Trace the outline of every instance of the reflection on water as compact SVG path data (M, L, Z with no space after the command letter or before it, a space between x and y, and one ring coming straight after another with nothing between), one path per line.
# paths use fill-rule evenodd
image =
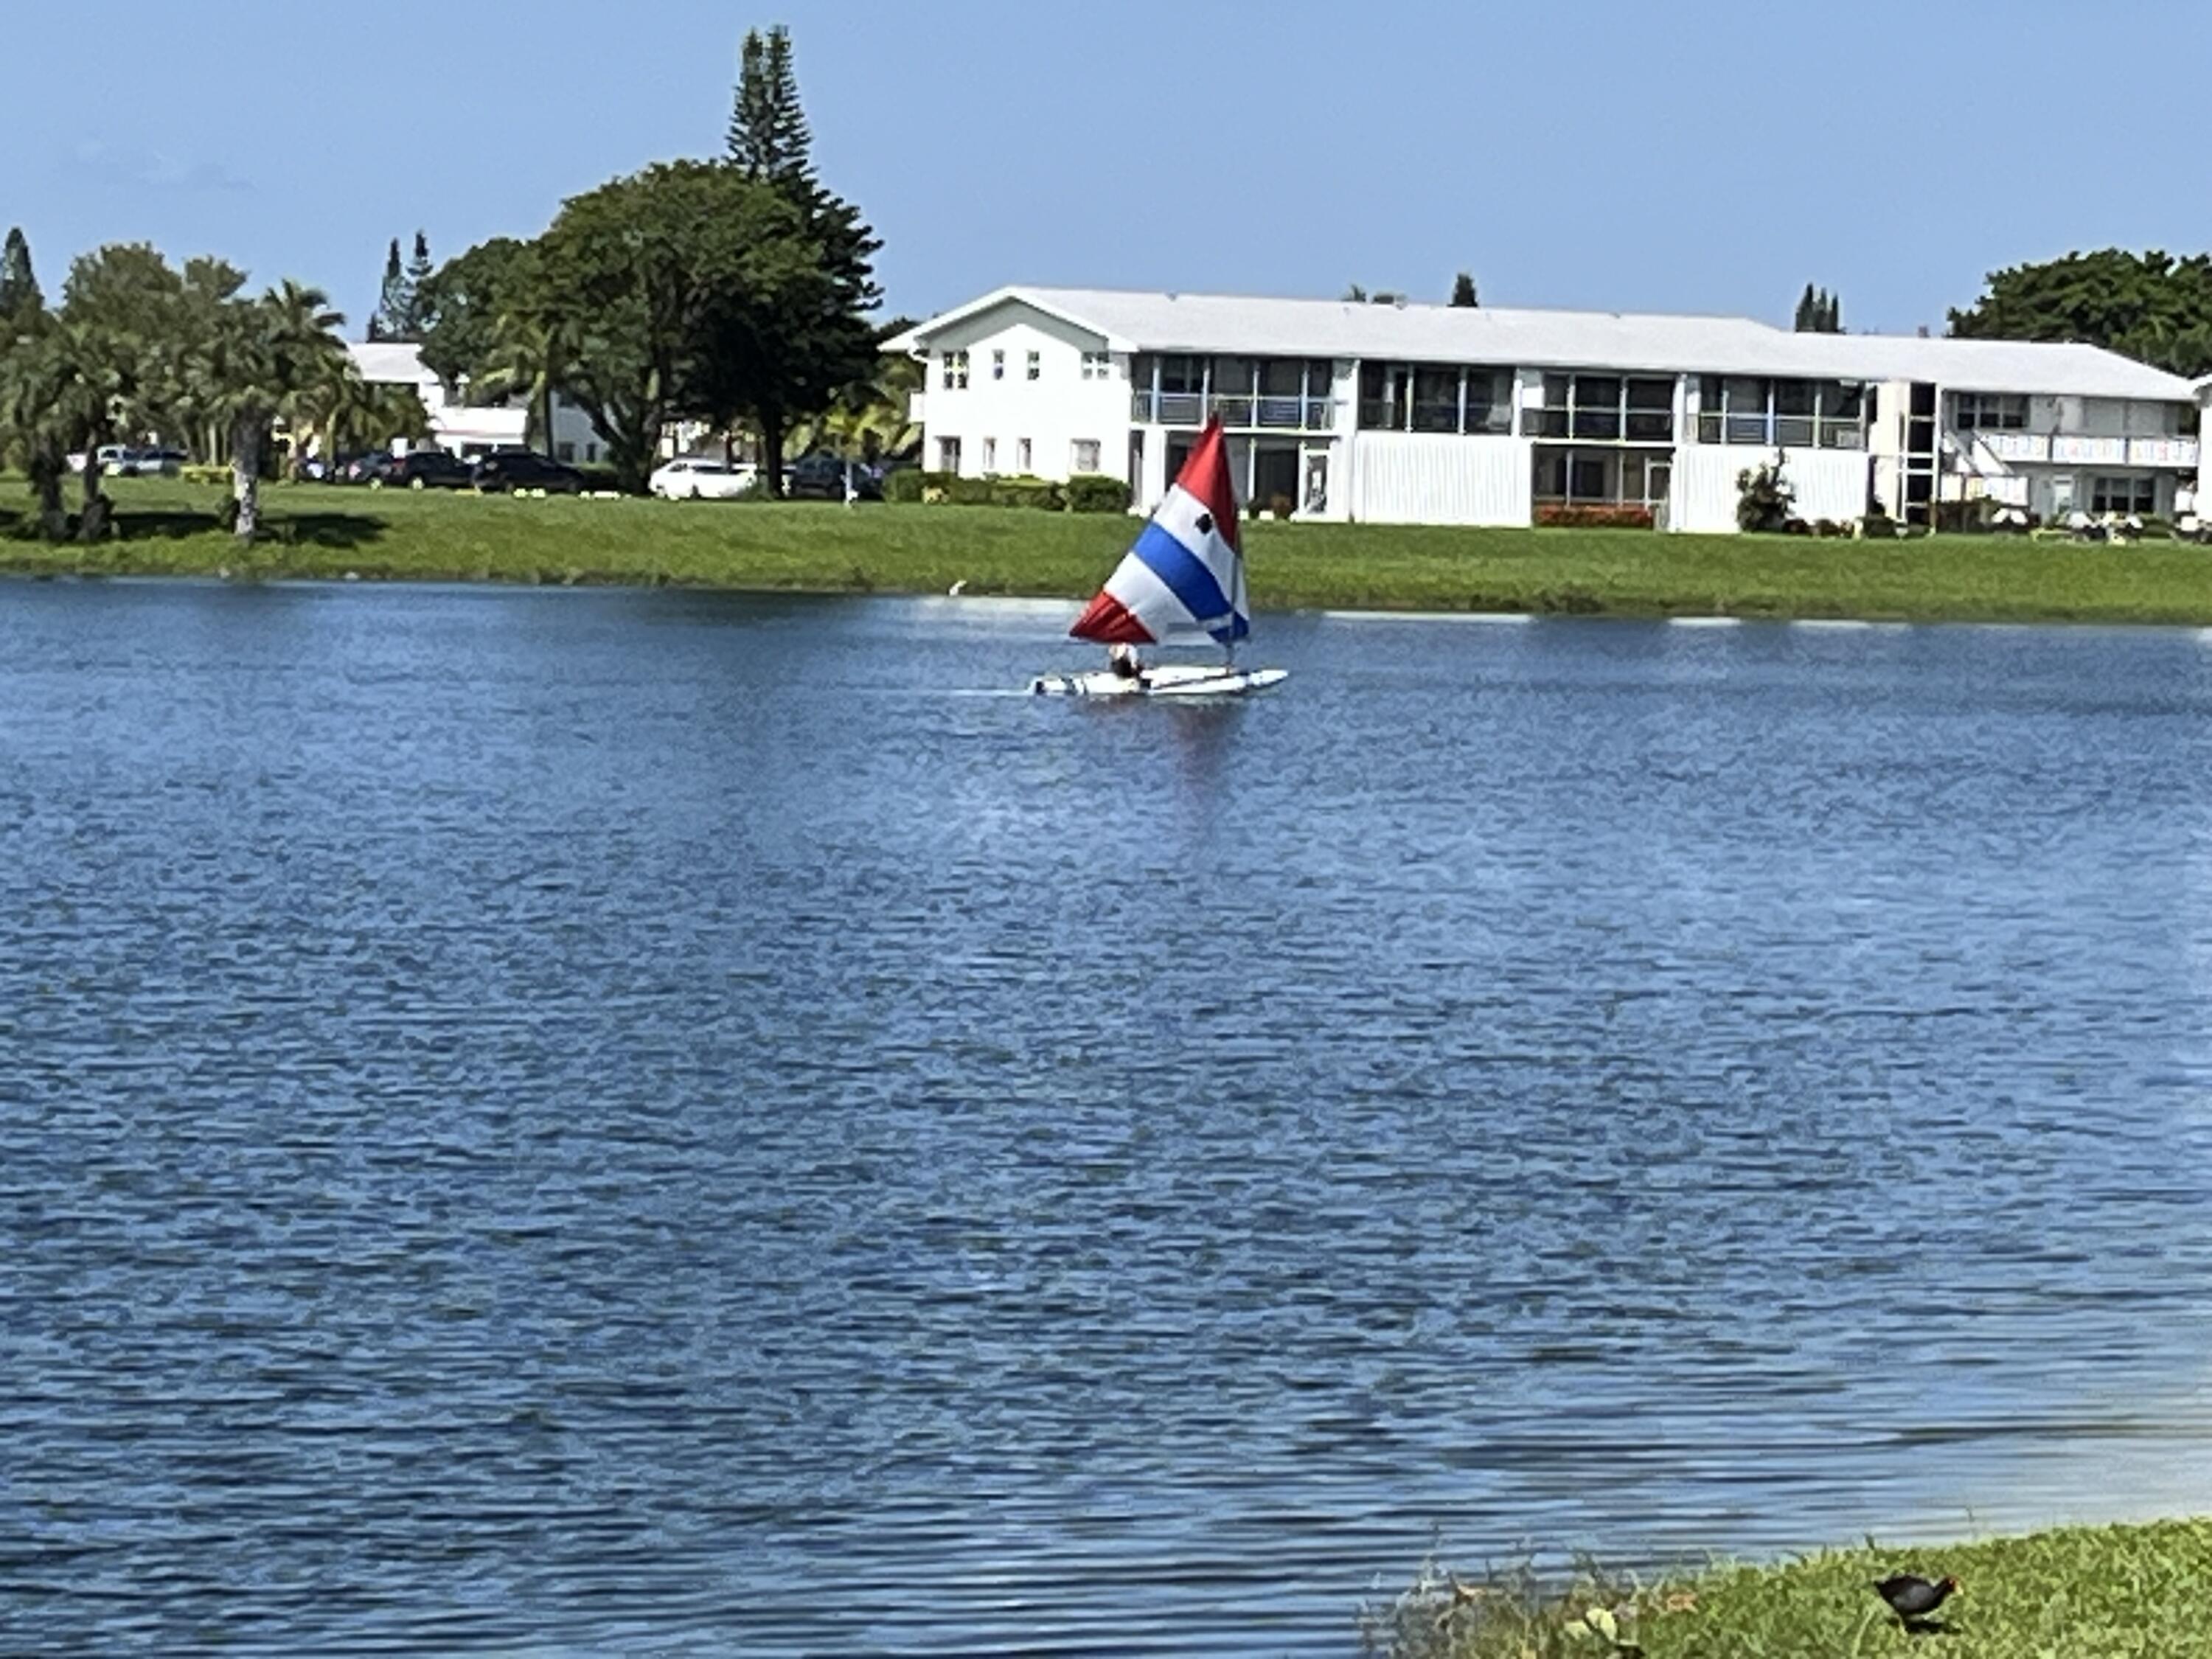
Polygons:
M0 593L0 1649L605 1652L1348 1651L1359 1596L1408 1574L1435 1533L1462 1559L1535 1546L1754 1551L2190 1505L2207 1469L2206 809L2212 659L2190 634L1267 619L1254 655L1295 675L1249 705L1104 708L991 693L1073 659L1055 608L690 595L55 585Z

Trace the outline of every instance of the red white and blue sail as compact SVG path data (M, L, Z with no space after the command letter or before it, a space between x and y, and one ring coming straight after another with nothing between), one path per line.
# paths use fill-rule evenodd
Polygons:
M1238 532L1238 514L1222 428L1217 420L1209 423L1158 508L1125 557L1071 629L1073 637L1105 643L1146 644L1207 638L1225 646L1249 634L1249 614Z

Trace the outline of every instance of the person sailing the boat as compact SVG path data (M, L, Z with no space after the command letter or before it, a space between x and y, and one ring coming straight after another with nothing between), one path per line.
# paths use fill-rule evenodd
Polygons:
M1146 669L1134 645L1125 642L1111 644L1108 650L1109 669L1116 677L1129 680L1142 680Z

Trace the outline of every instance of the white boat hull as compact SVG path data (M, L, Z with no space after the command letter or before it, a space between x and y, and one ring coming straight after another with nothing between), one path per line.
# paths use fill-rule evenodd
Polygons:
M1208 696L1237 695L1265 689L1287 678L1287 670L1274 668L1251 669L1173 664L1147 668L1135 679L1109 671L1038 677L1030 683L1030 691L1041 695L1116 697L1141 696Z

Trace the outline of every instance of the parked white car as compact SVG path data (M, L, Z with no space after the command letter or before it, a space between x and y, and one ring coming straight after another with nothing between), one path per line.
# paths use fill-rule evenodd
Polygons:
M96 453L103 474L119 477L175 477L189 458L181 451L167 448L112 444L100 447ZM65 458L69 471L77 474L84 472L88 458L82 453L72 453Z
M678 456L652 473L647 484L651 494L665 499L730 499L741 495L754 485L758 470L750 463L730 464L716 455Z

